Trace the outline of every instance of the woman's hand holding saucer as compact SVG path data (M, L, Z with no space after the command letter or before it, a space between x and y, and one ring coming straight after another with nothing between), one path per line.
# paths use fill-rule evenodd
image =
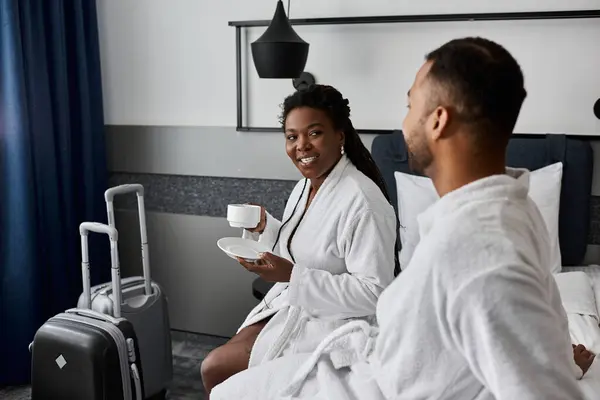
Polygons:
M259 275L264 280L268 282L289 282L294 264L284 258L275 255L271 253L262 253L256 262L249 262L241 258L237 258L238 262L249 271Z

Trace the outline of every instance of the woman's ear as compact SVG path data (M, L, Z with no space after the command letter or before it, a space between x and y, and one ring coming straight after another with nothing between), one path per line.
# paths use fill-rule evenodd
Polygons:
M343 130L339 130L338 133L341 147L342 146L345 144L345 134Z

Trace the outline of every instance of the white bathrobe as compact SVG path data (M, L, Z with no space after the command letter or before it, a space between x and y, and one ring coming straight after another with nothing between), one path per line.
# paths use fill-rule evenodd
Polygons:
M324 337L349 320L360 317L374 322L377 301L381 293L393 280L396 228L394 210L376 184L356 168L344 155L318 190L304 216L301 220L309 194L310 182L300 181L289 198L283 217L283 221L293 216L282 229L274 253L295 262L289 283L277 283L267 294L264 300L251 311L240 329L275 314L259 335L251 352L250 367L285 354L314 351L317 345ZM271 249L274 244L282 223L268 214L266 228L259 240ZM288 240L293 230L298 225L291 242L291 255L288 249Z
M446 195L419 217L420 241L408 267L382 294L377 309L378 329L360 321L347 324L327 338L311 356L299 355L280 359L236 375L215 388L210 399L276 399L299 398L313 399L478 400L583 400L577 384L567 321L556 284L546 265L550 251L548 234L539 211L528 195L527 172L508 170L508 174L481 179ZM519 181L510 176L522 175Z

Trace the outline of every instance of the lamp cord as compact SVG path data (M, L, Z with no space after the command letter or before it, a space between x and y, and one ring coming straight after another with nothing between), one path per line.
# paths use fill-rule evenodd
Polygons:
M290 14L291 16L290 11L290 0L288 0L288 19L290 19Z

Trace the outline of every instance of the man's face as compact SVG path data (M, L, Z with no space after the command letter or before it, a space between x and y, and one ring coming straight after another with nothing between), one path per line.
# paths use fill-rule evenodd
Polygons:
M429 85L426 78L428 72L430 68L430 63L425 63L420 69L417 74L414 82L408 93L408 112L403 122L403 133L407 147L409 166L413 172L425 175L427 170L433 162L433 155L430 146L428 127L427 121L431 113L429 100L430 92Z

